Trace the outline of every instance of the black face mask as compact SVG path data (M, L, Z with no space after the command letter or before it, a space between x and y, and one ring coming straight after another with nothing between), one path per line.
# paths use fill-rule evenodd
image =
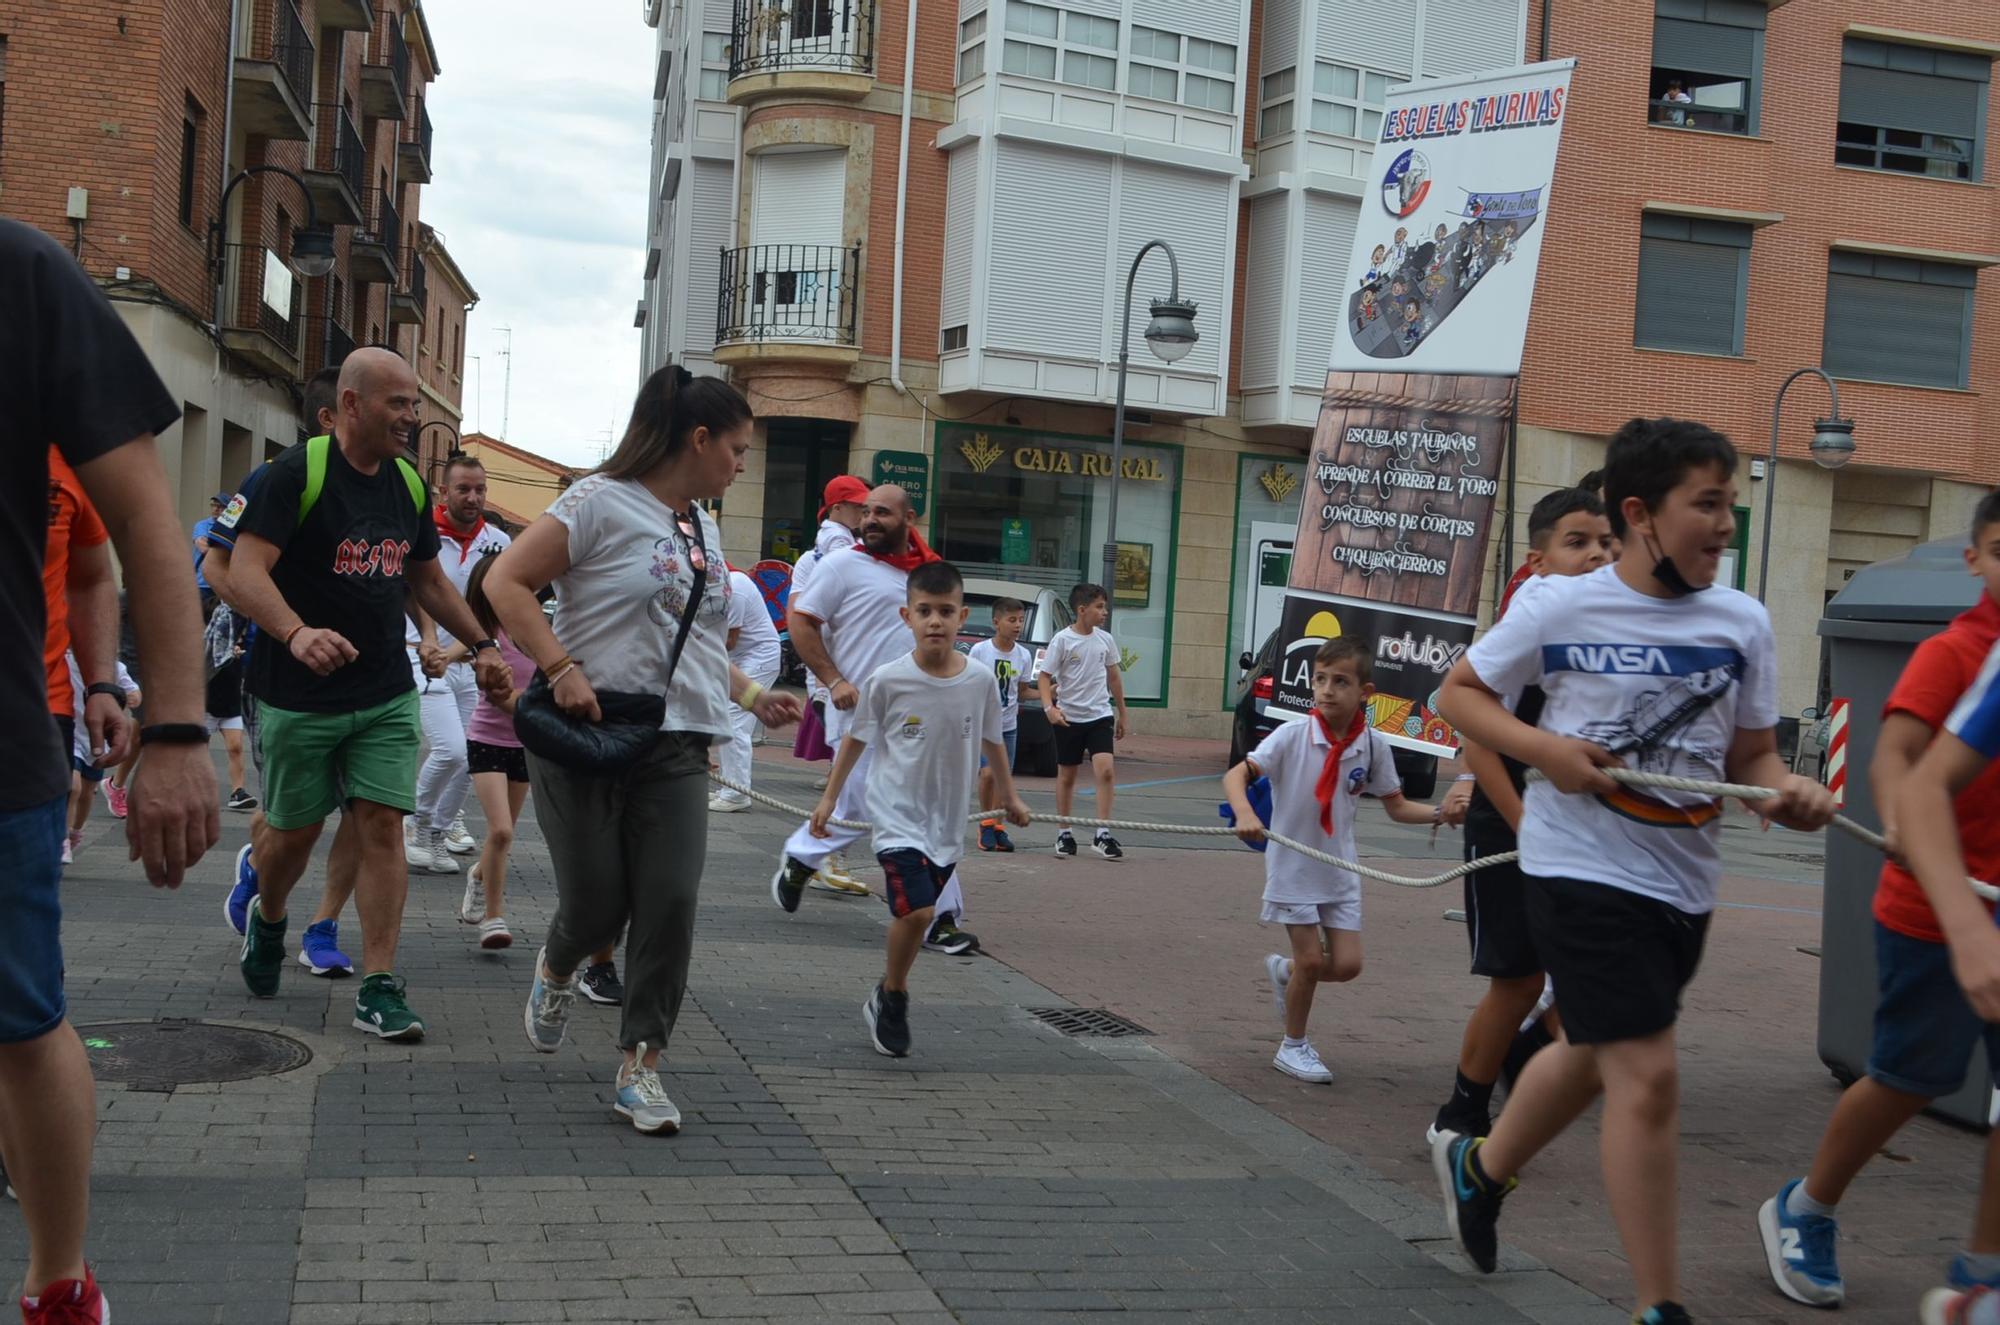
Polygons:
M1711 586L1696 586L1687 581L1671 557L1661 554L1656 560L1651 572L1654 578L1675 597L1685 596L1699 592ZM1646 541L1650 547L1658 547L1649 536Z

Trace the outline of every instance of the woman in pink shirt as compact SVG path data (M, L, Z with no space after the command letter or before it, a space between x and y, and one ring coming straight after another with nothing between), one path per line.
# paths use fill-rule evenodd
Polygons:
M467 583L465 598L483 628L496 642L513 675L511 694L498 702L482 691L466 729L467 755L472 784L488 829L478 862L470 868L460 914L462 922L477 925L480 947L491 951L509 947L513 939L503 916L502 902L506 865L516 825L530 789L524 751L513 727L514 704L535 673L535 663L516 647L499 624L484 591L484 580L497 554L488 554L473 568Z

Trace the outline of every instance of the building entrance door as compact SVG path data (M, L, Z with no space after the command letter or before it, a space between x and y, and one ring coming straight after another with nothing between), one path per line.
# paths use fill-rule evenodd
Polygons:
M774 418L766 421L766 471L761 552L764 558L793 562L810 547L819 524L820 499L829 480L847 471L851 424L825 420Z

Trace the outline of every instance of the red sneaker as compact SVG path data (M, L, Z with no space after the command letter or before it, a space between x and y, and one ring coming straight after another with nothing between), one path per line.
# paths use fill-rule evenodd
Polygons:
M22 1298L20 1304L24 1325L110 1325L110 1311L90 1269L86 1267L85 1280L58 1280L46 1286L38 1298Z
M122 819L127 817L127 791L118 786L108 777L103 782L106 798L110 811L115 818Z

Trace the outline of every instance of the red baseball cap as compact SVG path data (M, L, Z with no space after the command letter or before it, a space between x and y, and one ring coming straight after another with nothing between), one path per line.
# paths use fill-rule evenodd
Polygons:
M852 475L842 475L834 478L827 485L823 494L823 504L818 513L823 520L832 505L844 503L860 505L865 503L871 490L866 482Z

